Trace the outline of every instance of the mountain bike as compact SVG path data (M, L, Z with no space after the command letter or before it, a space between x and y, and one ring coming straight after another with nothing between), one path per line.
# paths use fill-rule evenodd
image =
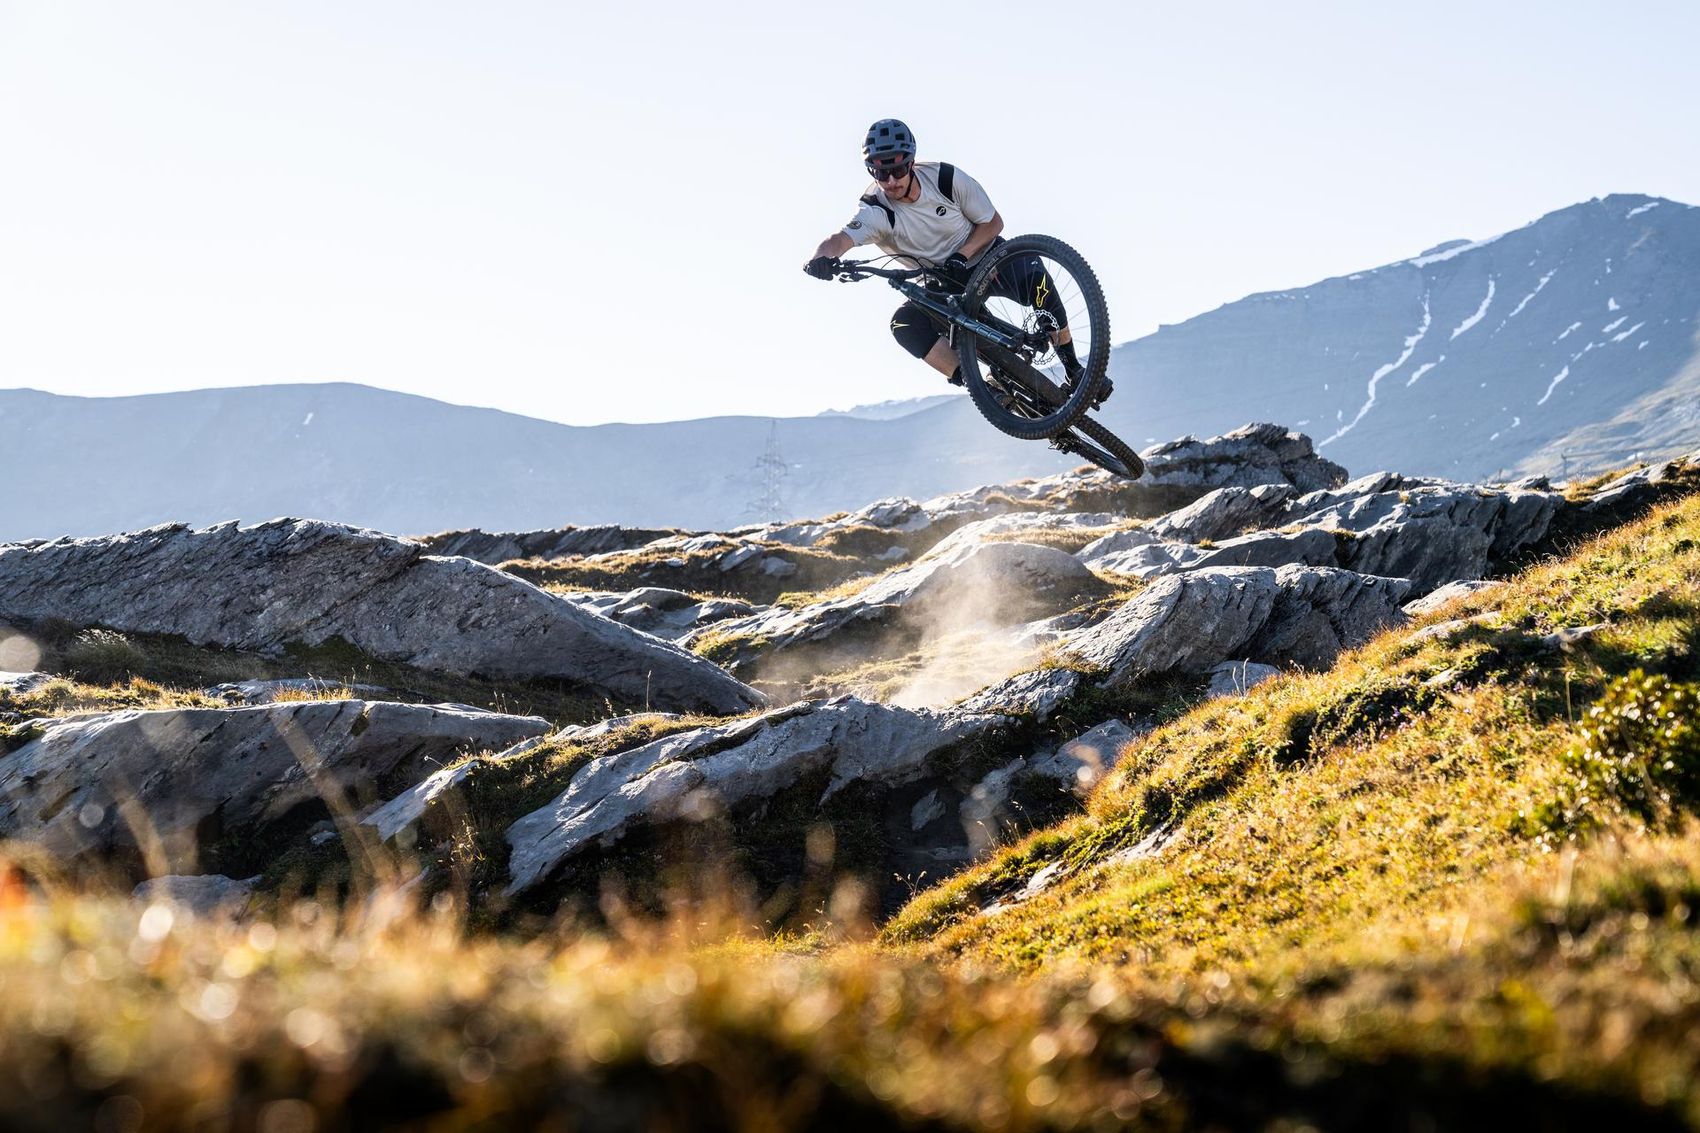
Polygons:
M930 316L954 348L965 385L977 410L998 430L1021 439L1046 440L1055 448L1085 459L1118 476L1135 479L1143 474L1143 462L1132 448L1086 414L1101 400L1110 351L1107 307L1094 273L1081 255L1060 240L1039 234L1004 239L984 254L965 280L954 279L937 268L885 268L873 260L846 260L833 265L835 276L845 283L878 276ZM1068 382L1058 345L1071 340L1081 369L1075 381Z

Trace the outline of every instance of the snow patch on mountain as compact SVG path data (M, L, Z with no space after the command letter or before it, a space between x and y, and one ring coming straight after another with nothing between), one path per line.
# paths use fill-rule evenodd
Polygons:
M1504 316L1504 323L1498 323L1502 327L1522 313L1528 302L1540 293L1540 289L1545 288L1559 272L1556 266L1535 284L1535 289L1521 298L1520 303L1512 308L1510 315Z
M1537 406L1546 404L1559 384L1563 382L1569 375L1570 367L1566 364L1559 373L1552 378L1545 392L1537 402Z
M1422 320L1416 332L1405 340L1404 351L1395 361L1380 368L1372 376L1368 384L1366 401L1351 421L1319 444L1319 448L1343 436L1359 423L1375 404L1377 387L1382 379L1402 367L1426 335L1432 322L1429 295L1426 291L1422 298Z
M1451 332L1450 339L1454 340L1480 322L1487 312L1495 294L1495 281L1491 276L1488 281L1487 292L1476 312L1467 318Z

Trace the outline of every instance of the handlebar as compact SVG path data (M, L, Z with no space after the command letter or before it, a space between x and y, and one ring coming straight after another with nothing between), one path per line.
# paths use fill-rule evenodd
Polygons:
M836 260L833 265L833 274L841 281L855 281L872 276L895 280L911 279L928 273L931 269L922 268L906 269L898 269L875 267L867 260Z

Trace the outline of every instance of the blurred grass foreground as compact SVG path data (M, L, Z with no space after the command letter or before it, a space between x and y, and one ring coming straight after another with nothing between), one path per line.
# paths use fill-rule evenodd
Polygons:
M824 901L818 921L784 936L764 935L736 884L690 888L637 914L610 887L594 917L493 930L450 891L424 900L386 866L332 897L258 897L214 915L104 891L89 879L60 877L28 847L7 847L0 877L0 1127L22 1130L249 1130L1120 1129L1700 1129L1700 838L1700 748L1693 714L1700 673L1700 496L1690 495L1372 641L1323 673L1288 672L1240 697L1207 701L1134 742L1079 815L1034 833L914 900L883 926L857 921L855 893Z

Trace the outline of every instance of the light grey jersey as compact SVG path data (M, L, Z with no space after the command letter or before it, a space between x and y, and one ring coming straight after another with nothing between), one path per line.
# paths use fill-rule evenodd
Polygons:
M954 175L954 201L939 190L939 162L927 162L914 165L914 173L921 187L917 201L903 202L888 199L876 183L871 184L855 216L841 230L857 247L871 242L888 254L908 257L922 266L936 265L958 250L967 239L973 225L990 220L996 211L981 184L958 167Z

